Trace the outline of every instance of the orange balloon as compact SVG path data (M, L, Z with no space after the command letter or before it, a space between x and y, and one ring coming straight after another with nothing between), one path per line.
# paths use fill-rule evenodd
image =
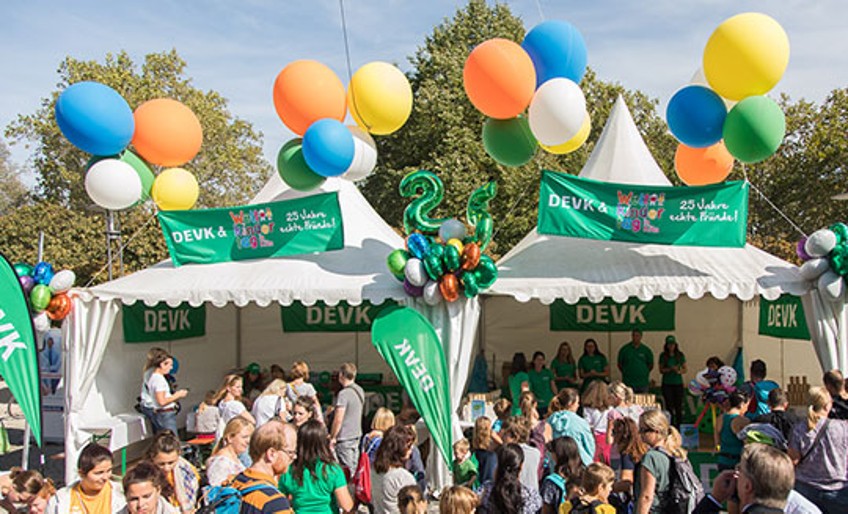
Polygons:
M72 308L72 300L64 293L60 293L54 295L51 299L46 309L47 316L52 320L62 320L69 314Z
M725 180L732 170L734 159L724 145L723 140L713 145L705 148L694 148L681 144L677 148L675 155L675 168L680 179L689 186L694 186L714 184Z
M528 107L535 91L536 77L534 66L528 54L515 42L500 38L495 38L484 42L473 49L466 61L463 72L464 88L472 104L485 115L497 119L510 119L519 115Z
M440 293L447 302L455 302L459 297L460 286L459 281L455 275L451 273L447 273L441 277L439 284Z
M343 121L346 111L346 91L341 81L331 69L319 62L311 60L298 60L287 65L277 76L273 88L273 101L278 115L284 124L297 135L302 135L313 122L323 118L330 118Z
M466 270L473 270L479 263L481 255L481 251L478 244L473 242L465 245L463 249L461 260L462 260L461 269Z
M165 98L159 98L142 103L134 112L135 128L132 144L137 152L149 163L168 167L182 165L195 157L202 146L202 127L197 117L187 106L176 100Z

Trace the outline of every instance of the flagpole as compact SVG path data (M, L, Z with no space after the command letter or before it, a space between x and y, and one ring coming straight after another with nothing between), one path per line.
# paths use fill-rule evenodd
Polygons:
M28 470L30 448L31 428L29 422L25 422L23 439L22 462L21 466L23 470ZM43 256L44 233L40 230L38 241L37 257L36 262L42 262ZM38 343L36 340L36 347Z

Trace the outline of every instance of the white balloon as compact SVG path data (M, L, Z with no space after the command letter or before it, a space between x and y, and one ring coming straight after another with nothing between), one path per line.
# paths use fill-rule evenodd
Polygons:
M549 146L559 145L573 138L579 131L583 124L586 111L586 104L583 92L575 82L564 78L554 78L543 83L536 91L530 104L528 114L529 125L532 133L540 143Z
M696 374L695 379L701 386L705 388L710 388L711 384L709 380L706 376L710 369L706 368Z
M837 237L835 233L829 229L825 228L818 230L809 236L805 244L805 251L811 258L823 257L830 253L837 244Z
M830 269L830 265L828 259L820 258L814 258L803 263L800 268L800 273L803 278L807 280L816 280L824 273Z
M439 237L446 242L454 238L462 240L467 234L467 230L465 224L456 219L448 219L442 223L439 229Z
M347 127L353 136L355 147L354 157L349 167L341 177L351 181L359 181L369 176L376 166L377 158L377 152L376 145L370 134L357 126L348 125Z
M33 326L35 331L40 333L47 332L51 327L51 321L47 315L46 311L43 311L33 317Z
M819 277L817 287L822 294L828 299L835 300L842 298L845 289L842 277L833 271L827 271Z
M405 276L409 283L415 286L424 286L428 279L428 276L421 260L416 258L410 258L407 262L404 271Z
M74 284L76 277L72 270L62 270L54 275L49 284L50 289L55 293L60 293L68 291Z
M130 207L139 201L142 195L142 184L138 174L129 164L115 159L103 159L90 167L85 176L85 188L90 198L98 205L109 210L121 210Z
M718 369L720 380L723 386L727 387L731 387L736 383L738 375L735 369L726 365Z
M427 282L424 286L423 291L423 297L426 304L433 306L438 305L442 300L441 293L439 287L439 283L433 280Z

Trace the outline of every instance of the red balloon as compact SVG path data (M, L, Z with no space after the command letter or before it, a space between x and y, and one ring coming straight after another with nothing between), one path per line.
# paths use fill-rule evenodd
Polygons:
M440 278L439 288L442 296L448 302L454 302L459 298L460 286L459 281L455 275L451 273L448 273Z
M46 309L47 316L52 320L56 321L63 320L71 312L72 306L72 302L66 293L59 293L52 297Z
M464 246L462 257L462 262L461 269L469 271L475 269L480 261L481 253L480 246L476 243L469 243Z

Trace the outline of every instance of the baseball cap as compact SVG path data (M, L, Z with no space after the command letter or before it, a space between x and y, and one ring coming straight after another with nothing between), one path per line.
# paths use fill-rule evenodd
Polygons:
M666 335L665 342L666 344L673 343L677 343L676 339L674 335L668 335L667 337Z
M259 364L255 362L251 362L246 368L246 372L259 374L261 372L261 368Z

